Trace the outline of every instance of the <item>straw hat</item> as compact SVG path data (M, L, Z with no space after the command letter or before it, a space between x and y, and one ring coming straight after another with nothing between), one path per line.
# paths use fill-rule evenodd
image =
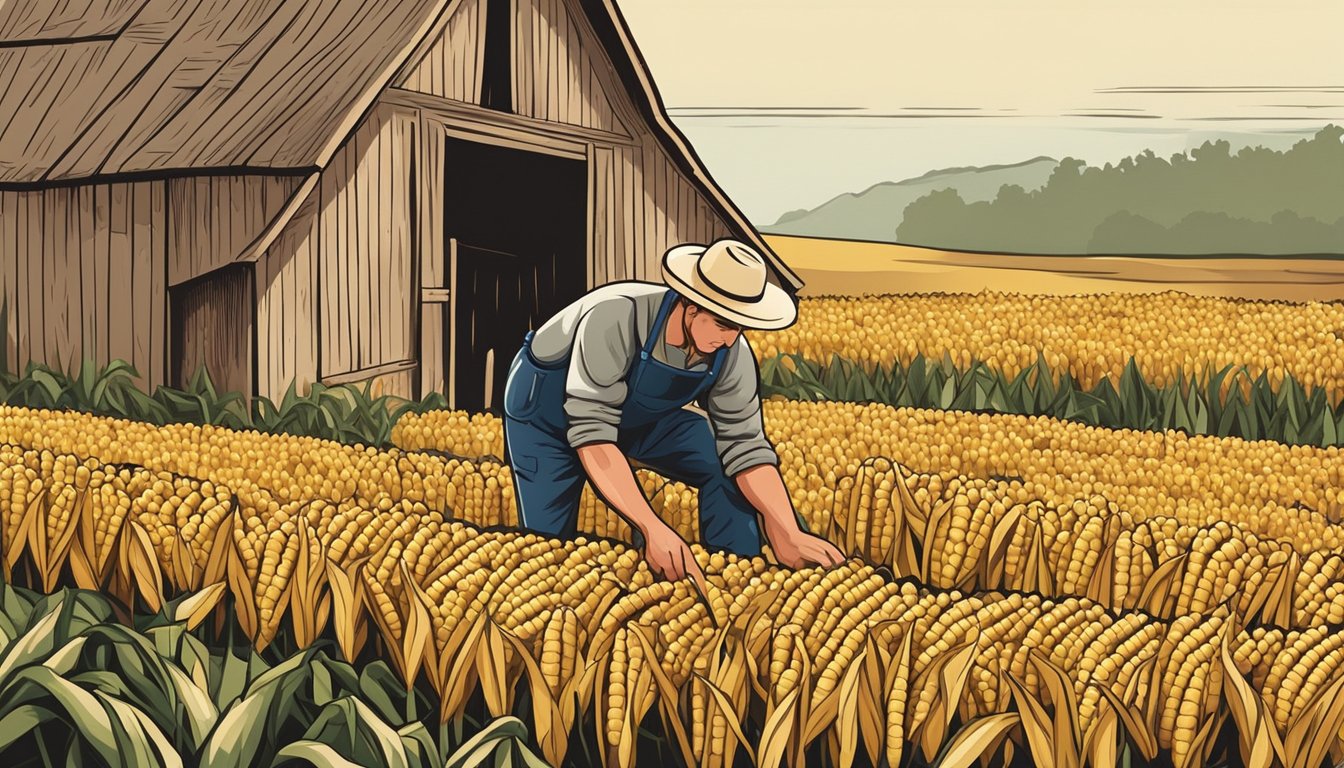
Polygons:
M731 239L719 239L707 246L699 244L686 244L673 247L665 253L662 264L662 280L680 294L720 316L747 329L777 330L793 325L797 316L797 307L791 295L783 289L767 281L767 266L761 254L747 244Z

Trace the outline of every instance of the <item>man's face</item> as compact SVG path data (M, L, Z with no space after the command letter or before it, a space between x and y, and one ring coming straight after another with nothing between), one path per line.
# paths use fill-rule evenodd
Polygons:
M697 351L702 355L709 355L721 347L732 346L741 330L738 326L699 307L688 306L685 315L691 339Z

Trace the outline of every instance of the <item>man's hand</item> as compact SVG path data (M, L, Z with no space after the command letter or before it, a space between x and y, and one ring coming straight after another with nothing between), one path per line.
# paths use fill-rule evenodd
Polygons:
M781 475L775 465L761 464L742 471L736 476L737 482L747 500L762 514L764 531L774 554L781 564L795 569L812 565L831 567L845 561L843 553L827 540L801 531Z
M704 576L688 544L673 530L664 523L655 526L645 534L644 555L646 563L655 574L670 581L676 581L689 575L702 593L706 589Z
M781 564L794 569L817 565L829 568L844 562L845 558L842 552L830 542L820 537L802 531L795 528L793 532L778 536L778 541L771 539L771 548L776 558Z

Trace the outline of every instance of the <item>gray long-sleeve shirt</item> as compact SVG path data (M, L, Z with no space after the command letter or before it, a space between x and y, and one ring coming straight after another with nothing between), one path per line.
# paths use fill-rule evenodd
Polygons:
M531 352L541 363L554 363L571 354L566 380L565 412L569 423L566 439L573 448L596 442L615 442L627 391L626 376L653 329L662 300L669 289L664 285L640 281L625 281L600 286L554 315L535 331ZM709 416L718 454L728 477L759 464L779 465L778 455L765 437L759 397L759 374L754 356L744 334L740 334L727 353L716 381L699 402ZM682 351L660 339L653 346L653 356L664 362L691 370L705 370L708 360L700 358L688 361Z

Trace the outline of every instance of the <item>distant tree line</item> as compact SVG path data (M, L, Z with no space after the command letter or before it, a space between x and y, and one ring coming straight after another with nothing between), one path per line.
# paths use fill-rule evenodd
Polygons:
M1052 254L1323 254L1344 255L1344 127L1332 124L1284 151L1249 146L1232 155L1228 141L1218 140L1164 160L1148 150L1097 169L1069 156L1061 161L1043 188L1029 192L1017 185L1003 185L994 200L968 203L953 189L938 190L907 205L896 235L899 242L964 250Z

